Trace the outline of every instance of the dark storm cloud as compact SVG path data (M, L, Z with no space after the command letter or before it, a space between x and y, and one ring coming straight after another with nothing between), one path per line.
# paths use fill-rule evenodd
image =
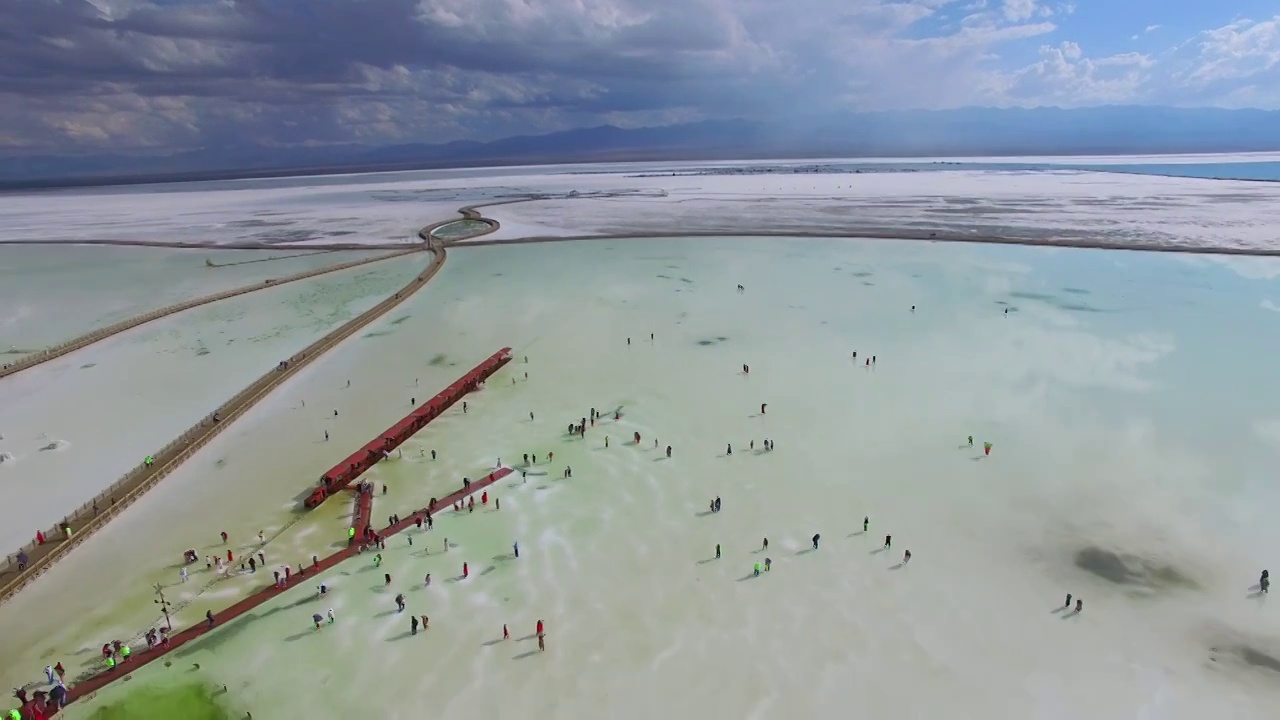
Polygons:
M600 116L712 107L722 113L754 112L784 97L775 66L744 74L742 53L753 48L738 20L716 0L601 0L585 9L579 0L547 0L522 7L498 0L184 0L161 2L132 0L14 0L0 4L0 98L10 99L0 108L1 144L41 144L36 128L58 128L71 139L97 142L108 136L129 144L128 123L148 125L144 145L226 136L228 123L250 140L289 142L375 135L438 139L478 133L552 129L566 121L597 121Z
M310 86L317 92L360 92L367 87L364 68L454 69L495 74L562 74L585 80L635 79L641 83L677 83L705 73L705 63L693 64L681 54L713 52L728 45L724 27L697 16L683 2L655 10L649 20L615 32L595 33L585 28L555 22L555 16L520 25L477 17L482 26L449 26L432 17L414 0L258 0L141 7L115 19L84 0L17 0L0 6L0 90L28 94L92 91L103 84L126 84L145 94L254 95L257 87L271 82Z
M1008 97L1027 103L1057 94L1111 97L1128 89L1099 69L1123 64L1123 58L1093 62L1074 47L1020 71L992 68L995 45L1040 37L1054 29L1044 2L1037 19L1017 24L992 8L964 17L973 4L958 0L516 0L0 0L0 151L102 147L184 147L222 138L271 143L433 141L546 131L601 122L652 124L701 117L774 116L842 110L1005 102ZM1234 38L1257 28L1234 27L1218 44L1238 48ZM1210 55L1214 78L1223 77L1227 54ZM949 11L949 20L933 22L932 34L915 23ZM1202 49L1180 71L1194 74ZM1207 80L1197 89L1210 98Z

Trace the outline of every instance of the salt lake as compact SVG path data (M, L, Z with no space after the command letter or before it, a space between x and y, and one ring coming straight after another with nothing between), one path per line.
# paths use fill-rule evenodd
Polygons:
M143 689L199 679L219 688L232 717L328 716L461 717L839 716L854 708L874 717L1267 717L1276 700L1280 621L1251 587L1280 544L1267 510L1279 498L1269 473L1280 450L1280 414L1268 367L1279 346L1280 269L1270 260L1193 260L1137 253L895 241L729 238L612 240L452 250L442 274L406 304L305 370L2 610L0 675L13 686L38 679L42 666L61 660L74 674L97 666L96 649L107 639L133 637L158 622L151 583L161 582L185 626L264 580L197 569L186 584L177 577L183 548L222 553L220 530L239 554L256 550L261 529L270 566L303 562L341 541L351 506L344 498L301 516L296 502L319 474L497 348L514 347L516 362L375 469L375 519L405 513L499 463L519 466L526 451L541 460L494 490L503 507L439 516L434 530L391 538L380 569L367 556L344 564L202 640L71 708L77 718ZM565 431L593 407L606 414L582 439ZM119 403L124 391L107 382L77 392ZM526 639L539 619L548 625L548 652ZM338 622L315 632L309 618L332 607ZM408 613L430 616L430 630L410 635ZM1082 614L1061 611L1066 592L1084 600ZM117 426L145 422L121 402ZM282 332L305 323L277 313ZM395 594L408 597L406 615L395 612Z

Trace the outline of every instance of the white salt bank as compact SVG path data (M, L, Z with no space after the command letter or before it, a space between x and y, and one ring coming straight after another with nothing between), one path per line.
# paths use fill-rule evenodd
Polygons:
M113 323L184 301L361 258L376 256L377 251L306 252L298 250L262 251L222 250L215 252L205 250L107 246L76 246L68 245L0 246L0 364L11 362L29 353Z
M0 482L7 500L0 508L0 548L11 554L100 493L146 457L168 444L273 367L406 284L430 259L424 254L354 268L205 305L148 323L0 381L0 451L6 458L0 465ZM109 498L98 504L103 510L111 503Z
M335 398L347 377L394 419L406 412L403 397L440 353L461 372L502 345L514 346L516 360L460 408L423 432L371 477L396 489L374 503L375 519L408 512L495 463L523 466L525 452L538 455L473 513L442 512L433 531L390 538L380 569L363 555L234 622L74 709L82 715L149 685L202 679L228 689L223 698L235 715L437 717L845 717L851 710L874 717L1264 718L1277 700L1280 622L1253 586L1280 546L1266 511L1279 498L1269 475L1279 450L1269 360L1279 348L1274 273L1132 253L894 242L730 238L608 241L452 250L443 274L396 316L310 369L287 392ZM253 493L233 494L236 516L270 520L312 483L315 467L331 465L386 425L343 430L343 447L324 446L308 419L292 419L285 404L272 410L281 439L272 451L302 470L275 464ZM15 637L6 624L9 682L32 681L46 662L91 663L102 634L52 648ZM159 531L118 570L178 561L177 537ZM69 592L23 617L52 626L89 605ZM209 547L228 511L221 509L186 520ZM316 522L340 545L343 503ZM582 439L565 431L593 408L603 413ZM549 631L545 653L528 637L541 619ZM331 608L338 622L316 632L310 618ZM411 633L409 614L429 616L429 629ZM1079 614L1062 608L1067 592L1084 602ZM102 603L125 592L102 582ZM331 588L323 599L309 599L319 581ZM232 441L204 453L237 454Z

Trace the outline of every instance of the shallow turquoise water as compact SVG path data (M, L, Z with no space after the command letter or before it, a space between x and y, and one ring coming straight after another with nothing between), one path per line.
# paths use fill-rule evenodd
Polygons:
M391 489L375 503L375 517L405 511L467 476L530 451L557 455L499 489L503 511L449 514L411 547L396 537L380 570L359 559L324 576L333 591L322 601L308 601L309 584L187 653L171 669L149 668L138 679L193 671L229 688L233 705L263 716L285 712L417 717L428 703L438 717L828 717L855 707L876 717L1267 717L1275 684L1224 655L1208 670L1208 650L1247 642L1271 651L1280 623L1246 589L1280 547L1269 511L1280 499L1271 471L1280 448L1280 392L1270 380L1280 289L1276 262L1093 251L906 242L728 238L614 241L458 249L436 281L398 312L325 358L143 502L153 505L110 538L133 572L175 583L169 566L182 547L217 544L212 521L177 522L155 510L190 503L209 517L227 517L234 538L279 525L294 497L328 466L497 347L513 345L518 360L471 400L471 412L451 411L370 476ZM1095 545L1173 565L1195 589L1137 591L1100 580L1072 564L1073 553ZM121 567L101 548L20 603L64 603ZM304 557L342 532L347 507L339 504L266 546L272 560ZM547 656L495 640L504 622L520 637L540 618L553 629ZM432 633L412 638L390 600L398 591L432 621ZM563 428L595 407L627 411L577 440ZM396 689L381 695L278 691L339 682ZM1087 598L1087 613L1068 623L1047 612L1068 592ZM765 580L745 579L767 535L775 568ZM70 653L101 638L83 629L47 639ZM866 514L874 536L894 534L892 555L872 554L879 541L855 534ZM309 632L311 611L336 607L338 627ZM0 641L23 648L36 628L8 628ZM963 447L969 434L996 445L990 459ZM53 654L29 658L6 678L44 666ZM671 462L648 445L652 437L675 447ZM472 562L474 578L452 583L462 561ZM725 513L702 513L714 496L724 497ZM821 552L803 553L814 531L824 538ZM129 623L144 623L142 609L120 608ZM772 454L752 451L767 436L779 446ZM909 568L894 567L905 547L916 555ZM505 558L514 539L522 544L518 563Z

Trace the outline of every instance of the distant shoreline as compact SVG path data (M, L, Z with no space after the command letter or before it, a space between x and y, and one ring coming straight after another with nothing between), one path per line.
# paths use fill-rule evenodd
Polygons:
M753 154L748 151L694 153L666 152L619 153L616 157L499 157L462 161L417 162L266 168L248 168L183 172L168 172L14 180L0 179L0 195L133 186L245 180L260 180L423 171L459 171L507 168L544 168L553 166L731 162L772 163L804 162L829 164L834 158L849 163L895 160L904 165L959 165L1008 164L1023 168L1047 165L1056 169L1080 169L1090 165L1090 171L1159 175L1155 173L1134 173L1130 171L1096 169L1089 163L1073 166L1065 164L1001 162L1030 158L1082 158L1113 157L1134 158L1136 165L1139 158L1166 158L1174 156L1232 157L1273 151L1225 151L1218 153L1186 152L1145 153L1134 155L1082 151L1051 155L1019 154L967 155L957 159L935 154L880 156L870 155L833 158L830 153L796 153L785 156L767 153ZM1202 179L1277 182L1252 178L1214 177ZM590 170L583 170L573 174L595 174ZM1228 161L1223 164L1242 164L1247 161ZM1156 161L1152 165L1181 164ZM1247 162L1279 162L1275 160L1252 160Z
M476 247L598 240L708 238L750 237L755 238L858 239L923 242L985 244L1037 247L1165 253L1169 254L1280 257L1280 249L1161 245L1134 243L1106 243L1088 240L1023 238L991 236L972 236L945 232L893 231L885 229L861 231L749 231L729 230L600 234L565 236L535 236L507 239L492 239L461 242L450 246L454 250Z
M485 247L599 240L727 238L736 237L769 238L850 239L897 240L919 242L962 243L1166 253L1171 254L1264 257L1280 257L1280 249L1194 246L1190 245L1162 245L1127 242L1111 243L1090 240L967 235L962 233L942 231L922 231L886 228L875 228L863 230L841 231L790 230L782 229L766 231L730 229L612 233L557 236L530 236L506 239L465 240L449 244L452 250L461 250L470 247ZM291 246L278 244L259 244L241 243L214 245L176 242L115 240L0 240L0 246L112 246L204 250L362 250L411 249L411 244L356 244ZM481 216L473 219L484 222L494 219Z

